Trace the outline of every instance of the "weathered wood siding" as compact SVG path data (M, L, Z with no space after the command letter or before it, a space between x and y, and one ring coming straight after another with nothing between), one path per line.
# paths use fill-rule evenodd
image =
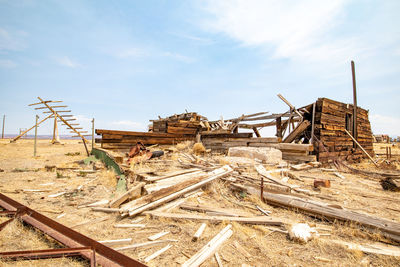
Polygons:
M354 148L352 140L344 131L346 128L346 114L353 115L353 105L339 102L325 98L319 98L316 103L315 126L315 135L324 145L328 152L321 146L315 145L317 155L319 162L326 162L337 157L344 160L352 160L357 161L364 157L366 157L359 148ZM357 107L357 140L372 157L374 155L373 148L373 138L367 110ZM350 123L352 126L352 121Z

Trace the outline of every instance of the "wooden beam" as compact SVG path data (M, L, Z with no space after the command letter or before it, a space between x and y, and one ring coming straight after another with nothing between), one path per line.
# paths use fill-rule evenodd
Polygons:
M261 136L257 128L255 127L252 128L257 137L260 138Z
M149 211L145 213L155 217L167 218L181 220L197 220L202 221L219 222L226 221L237 222L246 224L265 225L271 225L282 226L283 222L279 220L274 219L270 217L263 216L245 217L220 216L219 215L215 216L211 215L191 214L175 213L161 212L153 211Z
M311 123L307 120L302 121L304 122L299 123L295 129L283 140L283 143L290 143L296 139L301 133L303 133L310 124Z
M313 144L314 136L315 120L315 116L316 102L313 103L312 116L311 131L310 144Z
M129 209L129 216L133 216L138 214L142 212L159 206L165 203L175 199L185 194L201 187L205 185L218 178L224 177L226 175L232 172L233 170L232 168L227 165L224 166L209 173L208 173L210 176L206 178L195 184L193 184L179 191L173 193L155 201L144 205L142 206L131 209Z
M293 209L297 211L301 211L320 218L325 219L337 220L351 222L375 229L381 230L384 235L398 242L400 241L400 224L396 222L375 217L368 215L347 210L341 207L336 207L327 203L325 203L289 195L271 193L269 192L264 192L263 196L266 202L271 205ZM239 184L231 184L234 188L246 191L251 194L258 195L259 193L259 189L248 186L244 186Z
M109 208L115 208L119 207L122 203L129 199L136 191L142 188L145 184L144 182L141 182L135 185L130 189L122 195L118 197L112 201L111 202L109 206L111 207Z
M50 101L52 100L45 101L41 100L41 102L30 104L27 106L40 105L38 104L51 103L60 103L64 101Z
M299 117L303 118L303 117L295 107L286 99L280 94L278 94L278 97L290 107L290 109L294 111Z
M358 135L357 130L357 102L356 85L355 68L354 61L351 61L352 78L353 90L353 136L356 141L355 142L356 144Z
M355 143L362 151L365 155L367 155L369 159L373 162L375 166L379 168L378 164L373 160L373 159L364 149L351 134L345 129L344 130Z
M51 118L52 114L48 116L36 124L30 128L23 132L12 140L12 142L15 142L16 141L27 133L34 128L35 128L36 125L38 126L39 125L46 120L50 118Z

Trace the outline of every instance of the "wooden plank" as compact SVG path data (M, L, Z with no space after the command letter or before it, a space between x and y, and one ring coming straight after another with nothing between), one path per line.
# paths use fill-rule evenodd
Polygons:
M307 120L305 120L299 124L283 141L283 143L290 143L295 140L297 136L304 132L310 124L311 123Z
M163 253L172 247L172 245L168 244L168 245L157 251L152 254L144 259L144 263L145 261L146 263L161 255Z
M229 221L233 222L237 222L246 224L265 225L275 225L279 226L283 225L282 221L276 220L270 217L263 216L247 217L243 217L221 216L206 215L192 214L172 213L152 211L149 211L145 213L155 217L170 218L170 219L185 220L194 220L214 222Z
M153 202L137 207L129 209L129 216L133 216L138 214L142 212L159 206L167 202L175 199L189 192L199 188L207 184L216 179L224 176L232 172L233 170L232 168L227 165L209 173L209 177L204 179L197 183L191 185L179 191L175 192Z
M375 229L381 230L384 235L397 241L400 241L400 224L396 222L391 221L352 211L347 210L343 208L330 205L328 203L318 202L294 196L264 192L263 197L268 204L283 207L285 207L305 212L323 219L330 219L351 222ZM234 187L255 195L259 196L259 189L254 188L237 184L233 184Z
M233 232L231 229L233 225L228 225L223 229L212 239L201 249L189 259L184 263L183 262L182 267L195 267L199 266L208 258L214 254L217 250L226 240L232 236Z
M141 182L135 185L130 189L126 192L120 196L116 198L112 201L110 203L110 208L116 208L120 206L120 205L131 197L136 193L136 191L141 189L145 184L144 182Z
M373 162L376 167L380 167L378 165L373 159L364 149L351 134L345 129L344 131L346 132L356 144L364 153L365 154L367 155L369 159Z
M223 208L213 207L202 205L182 204L181 206L180 204L180 209L192 211L204 212L208 212L215 213L214 215L230 216L237 217L245 217L250 215L252 215L248 213L241 210L235 210Z

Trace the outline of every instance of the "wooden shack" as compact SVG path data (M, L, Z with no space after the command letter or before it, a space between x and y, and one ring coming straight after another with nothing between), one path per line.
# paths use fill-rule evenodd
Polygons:
M361 146L372 156L374 156L373 145L373 137L369 120L369 111L357 106L356 132L353 128L353 105L343 103L326 98L319 98L315 103L314 132L314 138L313 142L314 148L314 152L317 156L318 161L322 162L326 162L337 158L343 160L358 161L365 156L359 147L353 142L351 138L344 130L346 130L353 135ZM309 113L305 114L305 118L312 122L312 105L308 106ZM311 126L306 135L311 136Z

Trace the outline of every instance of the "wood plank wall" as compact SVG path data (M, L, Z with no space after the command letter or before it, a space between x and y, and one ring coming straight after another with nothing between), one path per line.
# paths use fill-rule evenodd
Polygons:
M343 160L358 161L365 156L359 148L354 148L352 140L344 131L346 128L346 114L353 115L353 105L339 102L325 98L319 98L316 103L315 126L315 135L324 145L328 149L327 153L321 146L315 145L318 161L322 162L326 162L336 157ZM357 129L358 135L357 140L372 157L374 155L373 146L373 138L367 110L358 107L357 112Z

